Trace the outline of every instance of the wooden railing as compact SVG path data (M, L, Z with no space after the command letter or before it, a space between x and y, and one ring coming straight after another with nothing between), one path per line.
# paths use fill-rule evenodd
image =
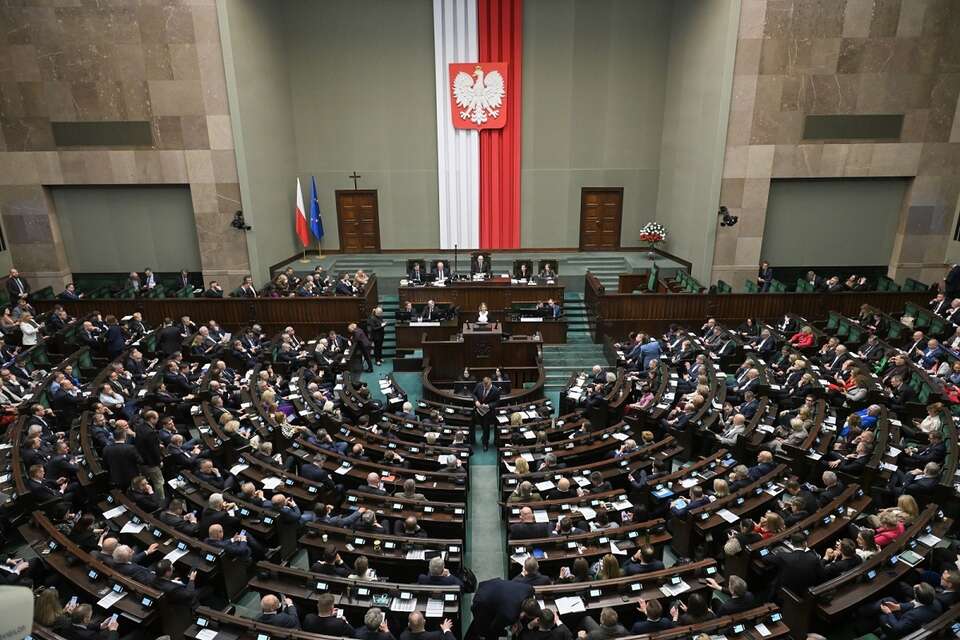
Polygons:
M813 320L826 319L829 310L856 317L862 304L868 304L897 316L909 301L924 307L932 295L928 292L854 292L832 293L747 293L716 294L624 293L607 292L593 273L587 272L585 279L585 302L589 313L596 318L595 341L602 342L604 337L618 339L633 331L661 332L671 323L685 325L702 324L705 318L712 317L722 324L736 326L748 317L764 321L773 321L781 318L789 311Z
M104 315L113 315L119 318L139 311L148 325L158 326L166 316L177 320L185 314L199 324L214 318L224 328L235 329L256 323L260 325L268 335L272 335L291 325L300 335L315 335L320 331L336 330L342 332L348 322L363 321L378 303L378 283L374 274L358 296L324 296L309 298L234 298L226 297L218 299L194 298L145 298L123 299L113 298L72 301L52 300L39 300L33 303L38 311L48 311L56 304L61 304L71 316L84 317L95 310Z

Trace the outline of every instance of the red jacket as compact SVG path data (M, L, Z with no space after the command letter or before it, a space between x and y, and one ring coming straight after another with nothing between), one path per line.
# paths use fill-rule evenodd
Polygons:
M790 343L799 348L804 348L813 346L814 342L814 335L811 333L805 333L801 331L793 335L789 340Z
M902 522L898 522L897 526L893 528L885 528L881 527L876 530L875 537L875 541L878 546L882 547L894 541L904 533L905 527Z

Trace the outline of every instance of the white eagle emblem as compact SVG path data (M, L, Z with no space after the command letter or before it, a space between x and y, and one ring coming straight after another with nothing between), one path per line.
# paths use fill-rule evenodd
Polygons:
M462 109L459 113L460 118L471 121L478 125L482 125L490 118L498 118L505 91L505 84L504 79L500 72L495 70L485 75L481 67L477 65L473 74L475 80L467 73L460 71L454 79L453 92L457 106Z

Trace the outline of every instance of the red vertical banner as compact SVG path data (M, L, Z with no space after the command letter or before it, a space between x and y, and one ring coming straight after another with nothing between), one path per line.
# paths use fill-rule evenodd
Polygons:
M519 248L520 242L522 63L523 0L478 0L478 28L479 60L508 63L507 91L504 98L509 116L505 125L499 129L480 130L480 248Z

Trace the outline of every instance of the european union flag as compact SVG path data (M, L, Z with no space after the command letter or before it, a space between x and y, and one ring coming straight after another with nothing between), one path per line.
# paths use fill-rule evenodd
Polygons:
M315 177L312 178L311 199L309 221L311 231L318 241L322 240L324 233L317 193L317 187Z

